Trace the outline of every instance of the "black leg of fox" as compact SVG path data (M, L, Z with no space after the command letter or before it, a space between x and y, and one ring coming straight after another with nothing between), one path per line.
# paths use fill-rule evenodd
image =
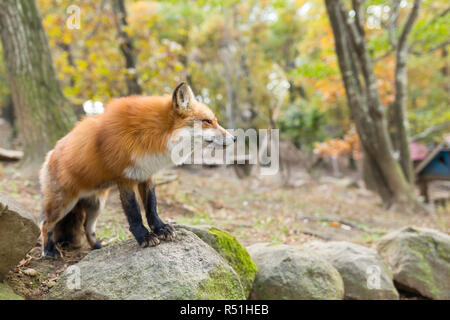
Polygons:
M53 232L48 232L47 235L47 239L48 239L43 249L44 253L44 257L48 257L55 258L60 256L60 254L56 247L56 245L53 239Z
M46 219L44 211L42 211L41 216L41 233L42 237L43 255L45 257L55 258L60 257L60 253L57 248L54 239L54 228L55 222L52 223L51 228L48 227L49 224L47 219Z
M172 226L163 222L160 218L157 213L157 202L156 198L155 189L152 182L148 181L149 182L141 183L139 185L139 192L143 203L145 208L147 221L152 231L162 239L167 240L174 240L175 236L175 232Z
M157 245L159 242L158 236L154 233L150 233L143 225L142 221L142 217L140 211L138 202L136 200L135 193L132 187L119 185L120 198L122 203L123 208L130 226L130 230L141 247L145 247Z

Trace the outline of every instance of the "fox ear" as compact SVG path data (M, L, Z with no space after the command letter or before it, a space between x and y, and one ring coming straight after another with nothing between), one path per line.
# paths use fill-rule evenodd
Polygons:
M192 105L195 100L195 97L189 85L188 84L184 82L180 82L175 89L172 96L172 103L175 109L180 112L182 113L188 111Z

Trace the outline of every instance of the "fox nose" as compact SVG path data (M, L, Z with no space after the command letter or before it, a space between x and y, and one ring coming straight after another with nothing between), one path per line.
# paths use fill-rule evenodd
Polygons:
M227 146L231 144L236 142L237 138L237 137L231 135L224 137L222 140L224 146Z

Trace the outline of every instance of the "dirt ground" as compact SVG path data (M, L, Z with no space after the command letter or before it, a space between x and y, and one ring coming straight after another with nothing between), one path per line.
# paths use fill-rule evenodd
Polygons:
M345 240L369 246L378 238L388 231L410 225L433 228L448 233L450 232L450 203L445 207L437 207L431 215L406 215L401 213L383 210L380 202L377 196L348 179L337 179L329 177L312 178L300 170L291 175L290 186L283 185L278 177L266 177L258 175L242 180L237 178L232 168L212 168L175 168L162 174L157 179L162 183L156 187L159 213L163 220L183 224L210 224L228 231L234 235L245 245L261 242L300 244L313 239L332 240ZM8 276L7 281L17 293L29 299L42 299L53 285L61 272L70 265L80 260L90 250L85 246L80 250L63 253L63 257L57 260L41 259L39 243L35 247ZM17 164L4 164L0 165L0 191L27 207L38 217L40 213L40 195L36 181L32 181L22 178ZM112 190L105 209L100 216L97 225L97 234L104 246L132 237L120 204L117 191ZM440 192L440 196L450 198L449 191Z

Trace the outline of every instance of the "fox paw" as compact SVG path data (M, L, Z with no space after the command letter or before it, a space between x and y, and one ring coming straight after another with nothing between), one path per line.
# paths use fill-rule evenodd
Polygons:
M157 235L153 233L149 233L142 239L137 239L138 243L139 243L140 247L144 248L149 247L155 246L159 244L160 242Z
M102 247L101 242L98 240L96 240L96 241L92 247L93 250L101 249Z
M61 256L61 254L57 248L55 243L52 239L48 239L48 241L44 244L43 249L42 256L45 258L57 258Z
M60 252L55 248L51 248L53 249L44 249L43 252L43 257L48 258L57 258L61 256Z
M174 228L170 225L168 224L164 224L161 228L155 229L155 233L159 238L159 239L172 241L175 239L176 235Z

